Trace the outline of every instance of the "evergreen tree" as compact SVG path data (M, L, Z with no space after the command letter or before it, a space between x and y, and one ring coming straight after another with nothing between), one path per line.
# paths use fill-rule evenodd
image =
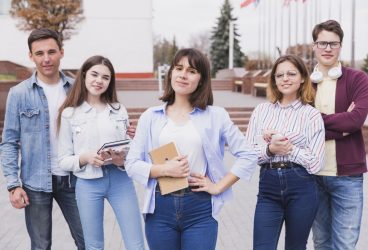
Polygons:
M232 11L233 9L228 0L225 1L221 8L221 16L217 20L217 26L213 28L211 39L210 58L211 56L212 71L213 77L219 69L228 68L229 48L229 25L232 20L234 24L234 47L233 49L234 53L233 57L234 61L234 67L244 67L244 55L241 51L238 38L241 36L237 32L237 27L234 22L238 19L232 16Z
M367 74L368 72L368 53L365 59L364 58L364 63L362 67L362 70L366 72Z

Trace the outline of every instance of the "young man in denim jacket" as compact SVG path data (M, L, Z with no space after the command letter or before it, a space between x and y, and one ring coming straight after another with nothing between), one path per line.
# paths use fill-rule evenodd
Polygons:
M59 35L54 31L42 28L33 31L28 38L29 56L35 65L36 70L31 77L11 88L8 95L6 107L5 121L0 149L3 172L6 178L10 201L13 207L20 209L25 208L25 215L27 230L31 240L31 249L51 249L52 214L53 198L57 201L68 224L73 238L78 249L84 249L84 239L75 197L75 178L71 172L64 171L58 166L57 151L56 119L58 110L64 99L73 81L62 73L59 69L60 61L63 57L64 53Z
M368 76L364 72L350 68L341 66L339 59L343 38L343 31L339 23L334 20L330 20L316 25L312 33L314 42L313 49L318 63L311 77L317 88L315 106L322 113L326 134L326 163L324 169L317 173L317 182L319 186L320 203L313 227L314 249L355 250L359 235L363 205L363 174L367 171L365 147L362 132L362 128L368 112Z

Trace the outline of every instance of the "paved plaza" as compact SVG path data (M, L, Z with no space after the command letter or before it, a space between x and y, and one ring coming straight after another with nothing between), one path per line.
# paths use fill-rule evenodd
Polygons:
M234 199L226 204L220 213L219 222L219 231L217 245L217 250L248 250L252 249L253 216L255 207L258 187L258 168L251 181L239 181L234 187ZM26 231L24 217L24 211L13 209L9 203L5 180L0 169L0 250L25 250L30 249L30 243L28 235ZM53 212L53 249L57 250L76 249L65 221L56 202ZM113 212L110 206L106 202L104 230L105 229L105 250L116 250L125 249L120 235L120 231L118 225L115 220ZM227 107L250 107L266 100L263 98L257 98L246 95L224 91L215 91L215 105ZM127 91L124 93L119 93L120 100L128 107L147 107L152 105L161 104L157 101L158 93L154 92L134 91ZM367 202L365 202L363 216L361 233L360 239L358 243L357 250L363 250L368 249L368 229ZM143 200L143 190L141 185L137 184L136 187L141 207ZM231 166L233 159L231 155L227 152L225 155L225 161L227 166ZM280 240L278 249L284 249L283 232ZM364 182L364 192L367 193L368 189L367 181ZM307 249L313 249L310 238Z

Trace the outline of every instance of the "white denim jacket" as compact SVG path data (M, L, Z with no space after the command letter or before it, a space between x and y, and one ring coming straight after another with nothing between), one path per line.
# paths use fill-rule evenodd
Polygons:
M80 168L79 160L79 156L84 153L93 150L98 150L101 146L98 140L98 132L96 129L96 119L97 113L86 101L82 105L76 108L67 108L62 112L58 144L58 153L59 165L63 170L72 171L77 177L85 179L91 179L103 177L103 173L101 168L88 164ZM113 127L116 131L115 139L118 140L126 139L126 125L128 125L128 115L125 107L119 103L115 103L110 106L108 104L110 122L114 123Z

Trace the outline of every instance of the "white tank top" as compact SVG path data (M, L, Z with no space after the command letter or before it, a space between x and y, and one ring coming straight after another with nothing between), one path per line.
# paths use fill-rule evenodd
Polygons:
M177 124L169 118L167 123L159 135L159 142L160 146L171 142L175 143L180 155L187 155L191 173L198 173L204 175L206 172L206 160L200 135L194 126L193 122L190 120L183 124Z

